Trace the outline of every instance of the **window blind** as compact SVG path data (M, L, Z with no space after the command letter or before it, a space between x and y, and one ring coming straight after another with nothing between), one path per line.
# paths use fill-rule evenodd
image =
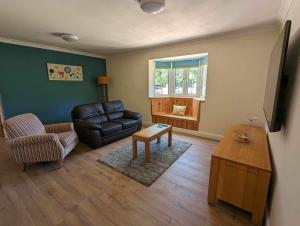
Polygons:
M155 68L158 69L163 69L180 68L198 67L200 67L199 66L208 64L207 63L207 56L197 59L184 60L170 61L155 61Z

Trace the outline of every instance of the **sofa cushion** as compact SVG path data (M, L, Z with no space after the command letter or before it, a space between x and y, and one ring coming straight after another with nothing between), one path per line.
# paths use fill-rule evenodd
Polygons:
M133 119L138 119L142 118L142 117L141 113L131 111L127 110L124 111L124 116L123 116L124 118Z
M101 116L90 117L83 120L91 123L100 123L105 122L107 121L107 117L105 115L101 115Z
M122 101L118 100L116 101L112 101L103 103L103 107L105 111L105 112L107 115L112 113L119 112L123 112L125 110L123 105Z
M41 135L46 134L46 131L44 126L41 122L37 117L37 116L31 113L26 113L28 114L24 114L16 116L15 116L4 121L3 125L5 129L9 139L11 139L22 136Z
M69 144L70 144L76 140L77 138L77 136L75 132L73 131L67 131L69 132L57 133L59 140L65 149Z
M100 130L102 128L99 123L88 122L88 121L80 119L75 119L74 121L75 129L79 127L84 128L90 129L93 130Z
M80 105L75 107L72 113L74 118L84 119L89 118L91 118L103 115L105 114L102 104L98 103L94 103L92 104L88 104Z
M106 136L118 132L122 130L122 125L118 123L110 122L104 122L100 124L102 128L100 130L102 135Z
M115 120L123 117L124 115L124 113L122 112L114 112L116 113L112 113L107 115L108 119L112 121L113 120Z
M138 121L133 119L121 118L111 121L114 122L121 124L123 129L131 128L137 126Z

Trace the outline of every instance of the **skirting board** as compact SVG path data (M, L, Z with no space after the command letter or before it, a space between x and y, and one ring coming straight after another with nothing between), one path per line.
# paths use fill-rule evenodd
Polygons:
M220 140L224 137L223 135L215 134L202 131L194 131L180 128L174 127L173 128L174 131L186 134L197 136L204 138L215 140L219 141ZM143 120L143 125L146 126L150 126L154 124L155 123L144 121Z
M270 226L270 222L268 217L267 215L266 222L266 226Z

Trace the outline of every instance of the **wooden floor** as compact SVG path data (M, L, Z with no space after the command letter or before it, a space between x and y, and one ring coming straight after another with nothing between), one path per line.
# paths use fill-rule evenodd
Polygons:
M55 162L30 165L25 172L21 171L9 155L9 151L4 141L0 141L0 225L6 226L49 225L69 226L84 225L111 226L115 225L134 226L176 225L189 226L233 226L250 225L250 215L227 204L219 202L213 206L207 204L207 192L210 163L210 156L217 143L212 141L201 139L196 137L174 134L174 138L190 141L193 145L151 186L147 187L135 181L96 161L99 156L106 154L122 146L131 142L130 137L93 151L82 143L66 158L64 168L60 169Z

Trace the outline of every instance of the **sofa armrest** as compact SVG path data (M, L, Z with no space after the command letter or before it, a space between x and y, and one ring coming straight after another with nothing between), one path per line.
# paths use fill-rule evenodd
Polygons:
M75 125L76 123L76 127L77 126L93 130L100 130L102 128L100 124L89 122L79 119L75 119L74 122Z
M137 112L133 112L128 110L125 110L124 113L124 118L134 119L138 120L138 119L142 118L142 114Z
M102 139L100 129L102 128L100 124L89 122L79 119L75 119L73 120L75 129L79 139L81 142L87 144L93 148L97 148L102 146Z
M74 130L73 125L73 123L61 123L59 124L53 124L45 125L46 132L49 133L61 133L65 132L72 131Z

